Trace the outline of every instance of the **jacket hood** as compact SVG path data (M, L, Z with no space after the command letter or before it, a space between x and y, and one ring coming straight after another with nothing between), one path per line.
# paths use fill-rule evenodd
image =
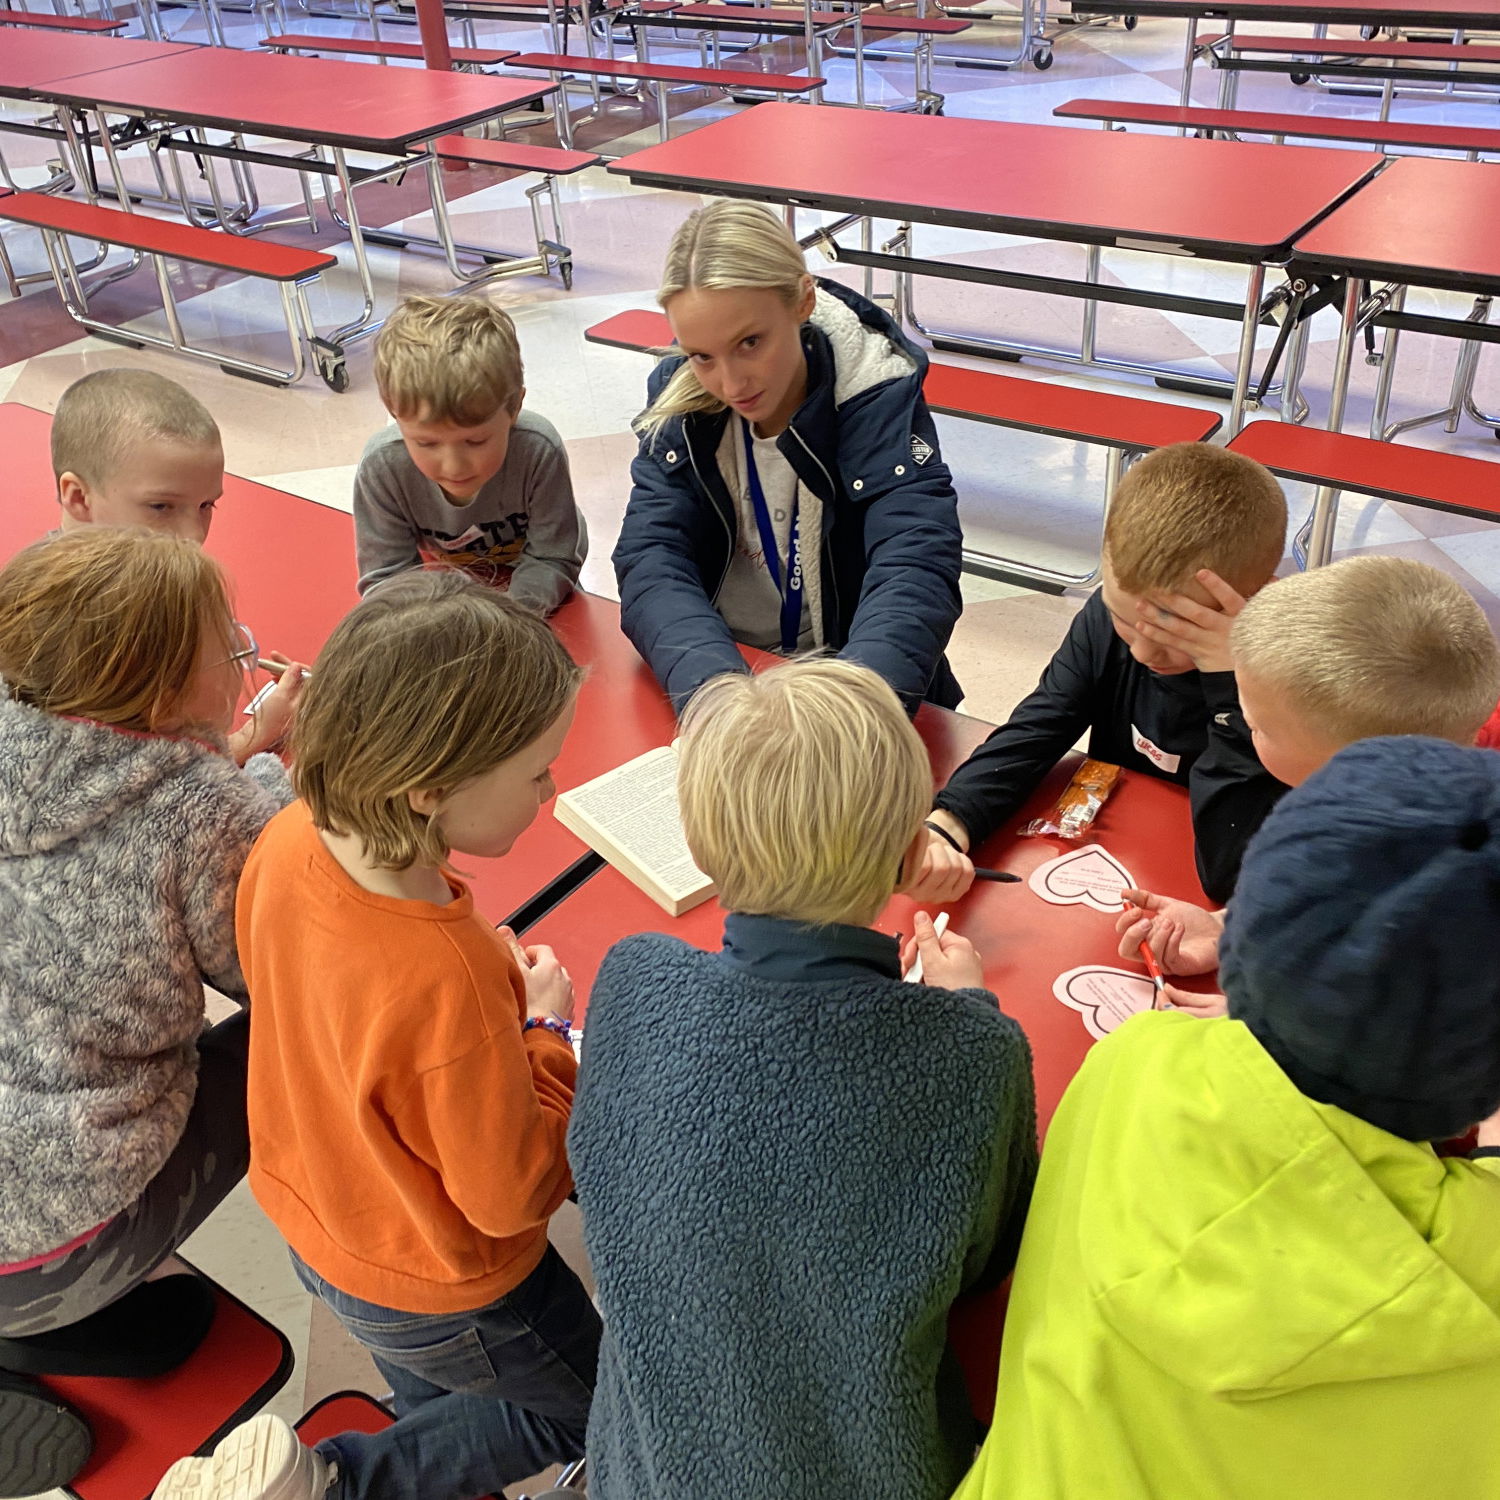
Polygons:
M1241 1022L1154 1013L1135 1018L1096 1050L1112 1055L1087 1157L1081 1253L1086 1289L1104 1319L1143 1356L1190 1388L1234 1399L1266 1398L1312 1386L1443 1372L1500 1358L1500 1309L1479 1289L1500 1286L1500 1238L1491 1231L1500 1210L1500 1179L1466 1161L1441 1159L1425 1144L1407 1142L1299 1093ZM1477 1189L1484 1213L1459 1212Z
M842 406L857 396L885 382L925 372L927 356L910 341L883 310L839 284L819 279L810 324L827 337L834 361L834 405Z
M832 377L831 401L837 408L892 381L910 381L909 401L916 401L929 362L925 352L908 338L891 316L866 298L837 283L817 277L815 307L803 331L803 344L809 360L810 397L830 372ZM683 363L684 355L669 352L658 361L647 380L648 407ZM680 442L685 418L675 417L662 430ZM727 410L697 415L698 419L718 424L727 419Z
M48 714L16 700L0 681L0 858L46 853L97 828L101 823L147 797L155 788L213 750L208 742L136 734Z

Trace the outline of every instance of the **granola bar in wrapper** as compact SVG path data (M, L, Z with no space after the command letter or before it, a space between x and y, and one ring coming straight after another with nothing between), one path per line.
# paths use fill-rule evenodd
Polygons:
M1031 821L1019 831L1024 835L1045 835L1074 840L1082 838L1092 824L1098 812L1110 795L1120 775L1120 767L1094 759L1086 759L1079 767L1057 802L1046 817Z

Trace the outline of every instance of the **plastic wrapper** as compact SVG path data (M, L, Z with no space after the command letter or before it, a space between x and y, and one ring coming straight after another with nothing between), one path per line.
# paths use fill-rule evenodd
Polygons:
M1077 841L1089 830L1100 810L1111 794L1121 773L1121 767L1093 759L1086 759L1079 767L1054 806L1045 817L1031 821L1019 831L1024 835L1046 835Z

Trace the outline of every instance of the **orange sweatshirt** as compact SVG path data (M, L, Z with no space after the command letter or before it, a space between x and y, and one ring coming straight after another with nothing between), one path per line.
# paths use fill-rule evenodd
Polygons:
M541 1027L524 1033L524 980L495 929L474 913L472 894L458 881L449 906L372 895L353 881L326 849L300 800L272 818L252 850L239 883L236 926L252 1015L248 1096L252 1192L294 1250L317 1273L347 1294L393 1309L430 1315L478 1309L514 1289L537 1266L545 1249L547 1220L572 1189L564 1144L577 1072L568 1040Z

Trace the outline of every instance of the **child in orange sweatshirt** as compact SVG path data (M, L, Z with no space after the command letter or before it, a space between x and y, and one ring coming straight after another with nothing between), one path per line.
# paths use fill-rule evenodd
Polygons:
M510 932L486 924L446 862L450 852L490 858L506 853L552 792L550 768L571 722L580 673L545 625L527 610L457 573L412 573L369 596L334 632L311 674L293 747L297 801L271 822L251 853L238 893L237 932L253 1008L249 1092L252 1190L289 1242L298 1275L372 1354L394 1392L398 1423L374 1436L346 1433L306 1451L281 1419L262 1415L229 1435L211 1458L180 1460L156 1491L173 1500L366 1500L394 1496L469 1500L581 1455L599 1344L599 1322L583 1286L548 1243L546 1222L572 1188L564 1144L577 1068L568 1033L572 983L549 948L522 949Z

